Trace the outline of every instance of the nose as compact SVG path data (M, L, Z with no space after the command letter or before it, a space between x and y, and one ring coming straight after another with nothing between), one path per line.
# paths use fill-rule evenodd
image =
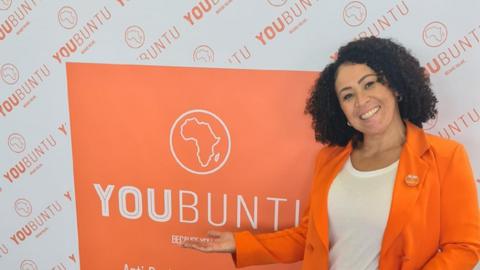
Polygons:
M358 93L356 95L356 104L357 106L361 106L369 102L369 96L365 93L362 91L358 91Z

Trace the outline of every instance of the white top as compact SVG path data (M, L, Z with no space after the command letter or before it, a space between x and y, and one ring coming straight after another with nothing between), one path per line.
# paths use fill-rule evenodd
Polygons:
M371 171L359 171L354 168L349 157L343 168L335 178L330 188L328 198L329 236L330 246L329 256L330 270L377 270L382 240L389 213L394 183L398 165L398 161L382 169Z

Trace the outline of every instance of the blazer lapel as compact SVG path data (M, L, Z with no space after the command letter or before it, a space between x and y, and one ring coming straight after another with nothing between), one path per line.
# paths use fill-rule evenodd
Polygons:
M399 165L396 176L392 198L389 216L384 233L381 250L382 255L386 252L400 233L403 227L408 221L419 194L425 182L426 174L428 170L429 166L421 157L429 147L425 135L422 130L407 121L407 135L406 142L402 150L400 157Z
M327 207L328 197L328 192L331 184L339 172L343 167L351 152L352 147L350 142L346 147L340 149L340 151L336 151L332 154L332 158L325 162L318 170L313 187L311 206L313 212L313 216L312 218L319 237L327 253L329 249L328 224L328 211Z

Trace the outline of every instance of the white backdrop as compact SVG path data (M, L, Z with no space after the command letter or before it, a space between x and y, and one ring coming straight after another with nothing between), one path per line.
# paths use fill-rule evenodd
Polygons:
M371 35L392 37L410 49L431 74L433 85L439 101L439 117L424 127L428 132L459 141L466 146L475 174L477 187L480 187L480 142L477 138L480 134L480 96L477 89L480 84L480 23L479 18L480 0L450 1L372 1L262 0L142 1L138 0L58 1L25 0L21 1L0 0L0 168L2 176L0 183L0 269L79 269L73 179L67 101L65 62L84 62L255 69L320 71L331 59L338 47L353 38Z

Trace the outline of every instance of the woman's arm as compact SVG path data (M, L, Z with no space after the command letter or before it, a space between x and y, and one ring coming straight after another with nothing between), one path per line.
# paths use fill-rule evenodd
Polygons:
M243 267L253 265L279 263L290 263L299 261L304 259L303 258L305 247L305 242L309 218L309 206L303 216L300 224L296 227L279 231L278 232L259 234L255 235L248 231L239 232L234 234L236 245L236 251L233 255L234 262L237 267Z
M248 231L244 231L235 233L229 232L220 232L212 231L208 233L207 238L186 241L182 243L182 247L189 248L208 253L231 253L236 266L241 267L252 265L295 262L303 259L303 255L305 247L305 241L308 224L308 219L309 211L307 208L299 226L292 228L270 233L257 234L255 235Z

